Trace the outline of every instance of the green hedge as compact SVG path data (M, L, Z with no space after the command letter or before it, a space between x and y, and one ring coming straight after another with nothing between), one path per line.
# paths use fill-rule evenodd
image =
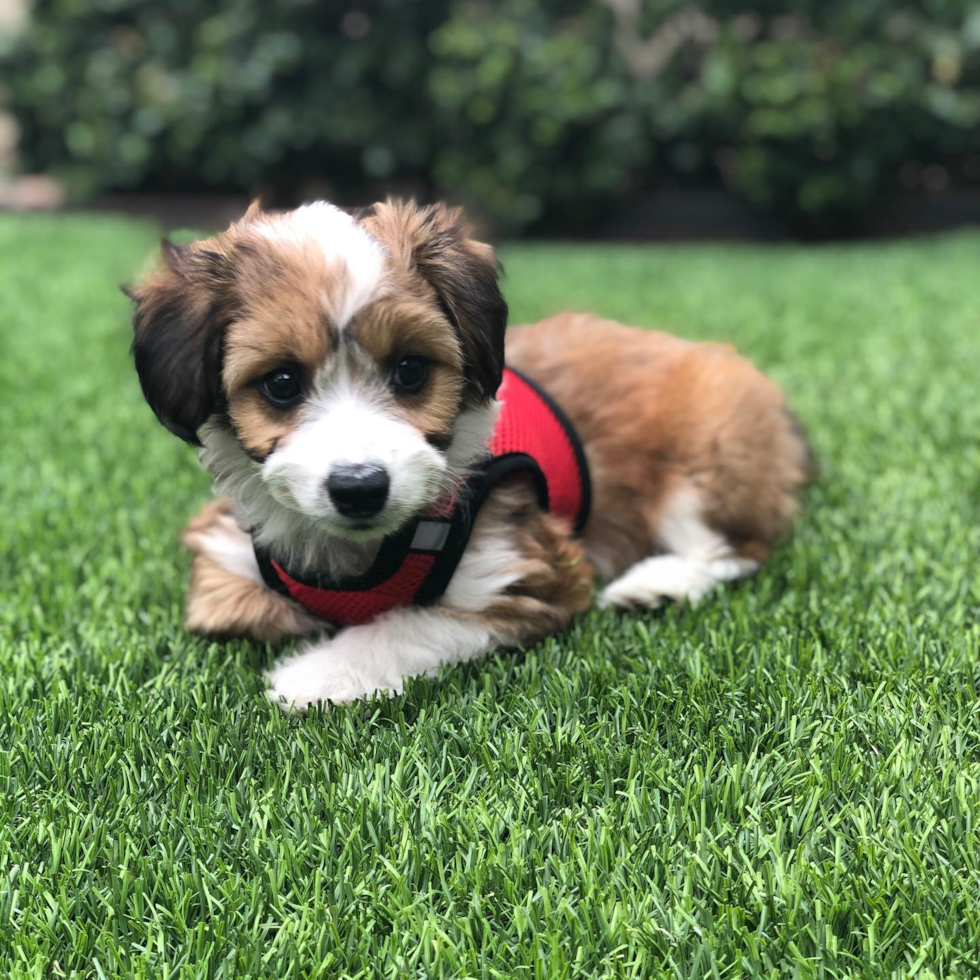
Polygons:
M672 182L697 186L725 184L756 204L808 229L833 230L857 221L885 195L900 186L978 180L980 170L980 13L972 0L758 3L752 12L732 2L693 5L657 0L496 0L392 0L351 7L311 0L232 0L218 10L194 0L40 0L3 73L7 98L21 125L23 166L60 174L77 197L112 189L246 189L280 202L315 192L353 200L387 186L467 200L509 232L557 219L583 228L618 196Z

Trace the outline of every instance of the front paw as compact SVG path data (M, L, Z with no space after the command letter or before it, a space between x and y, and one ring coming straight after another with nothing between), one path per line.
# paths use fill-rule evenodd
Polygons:
M335 704L348 703L371 695L380 689L385 693L391 693L351 666L343 657L331 656L329 645L303 653L279 663L265 675L271 686L266 695L283 710L304 712L313 704L331 702Z
M205 554L209 552L209 545L212 541L221 551L244 545L251 547L251 540L249 532L241 528L235 517L230 499L221 497L209 500L181 533L181 541L192 554Z

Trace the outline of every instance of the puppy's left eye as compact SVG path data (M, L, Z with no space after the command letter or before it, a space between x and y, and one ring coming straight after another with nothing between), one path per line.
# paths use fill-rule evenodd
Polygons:
M260 390L267 400L278 408L291 408L298 403L302 395L302 386L299 372L291 368L280 368L269 374L260 384Z
M413 355L402 358L396 365L392 373L391 380L392 387L400 394L410 394L418 392L424 386L429 374L429 361L424 357Z

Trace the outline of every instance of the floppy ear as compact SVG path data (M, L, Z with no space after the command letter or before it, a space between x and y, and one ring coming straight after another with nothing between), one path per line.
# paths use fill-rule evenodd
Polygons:
M419 272L432 286L444 311L459 335L464 355L465 375L485 400L493 398L501 382L504 365L504 339L508 310L498 284L499 266L491 246L471 239L461 210L436 205L421 209L419 233L415 246L415 264Z
M200 247L200 243L179 247L164 239L160 247L166 264L148 279L127 292L135 302L133 352L136 368L145 398L159 420L172 432L191 444L200 445L196 431L220 407L222 396L220 379L224 328L228 318L223 313L230 283L230 270L224 256Z
M504 363L504 339L508 310L498 285L499 265L491 247L471 238L461 209L437 205L422 207L390 201L375 207L371 225L407 265L413 266L432 288L443 311L457 332L464 356L465 376L480 398L486 400L493 398L501 382Z

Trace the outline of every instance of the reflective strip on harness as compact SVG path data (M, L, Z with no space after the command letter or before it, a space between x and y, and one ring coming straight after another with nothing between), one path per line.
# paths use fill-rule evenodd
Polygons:
M411 551L442 551L448 539L450 528L449 521L438 521L420 520L417 526L410 545Z

